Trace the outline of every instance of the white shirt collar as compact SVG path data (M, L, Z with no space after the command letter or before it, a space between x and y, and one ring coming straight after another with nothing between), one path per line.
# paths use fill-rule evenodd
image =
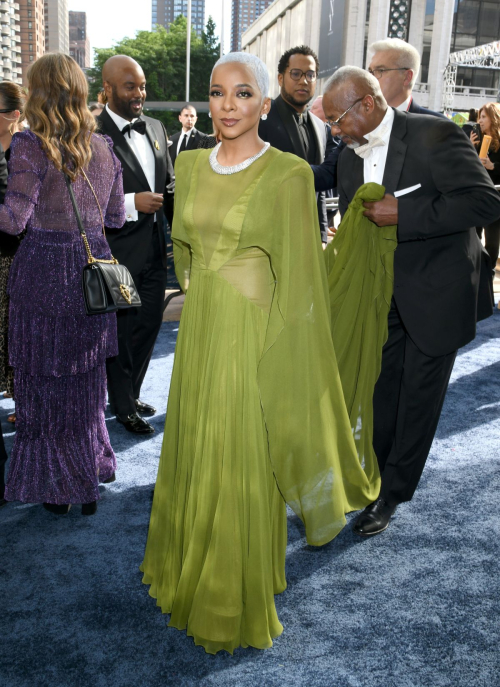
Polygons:
M395 108L396 109L404 112L408 111L408 109L412 100L412 95L411 92L407 99Z
M394 118L394 111L392 107L388 107L383 119L377 127L371 132L364 135L364 137L368 142L373 138L381 138L385 143L389 142L393 122Z
M116 125L121 131L127 125L134 122L139 118L135 118L130 121L123 118L119 115L114 112L110 109L108 104L106 104L106 109L108 113Z

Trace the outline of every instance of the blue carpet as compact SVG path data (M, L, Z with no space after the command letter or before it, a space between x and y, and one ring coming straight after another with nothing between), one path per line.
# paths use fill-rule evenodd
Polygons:
M152 422L158 433L151 439L136 439L110 418L107 423L119 462L117 482L103 488L97 516L83 518L76 508L61 519L34 505L9 504L1 510L0 605L1 618L0 683L2 687L147 687L156 685L238 687L285 686L310 687L491 687L500 684L499 640L500 530L498 517L500 428L499 422L500 312L480 325L477 340L460 352L430 458L413 502L401 506L385 534L366 541L353 536L349 524L335 541L319 550L306 546L300 522L290 513L287 566L288 590L277 598L278 614L286 630L269 651L239 650L233 655L208 656L183 633L169 627L142 584L138 568L144 550L150 507L150 493L155 480L178 323L164 323L143 391L143 398L161 409ZM0 414L8 450L13 440L6 418L13 402L1 401Z

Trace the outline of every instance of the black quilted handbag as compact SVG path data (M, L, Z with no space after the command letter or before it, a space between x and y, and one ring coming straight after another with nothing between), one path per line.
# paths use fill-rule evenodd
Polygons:
M78 226L84 242L88 258L88 264L83 267L82 283L85 306L87 314L92 315L114 312L121 309L141 306L141 301L129 270L114 258L107 260L96 259L92 255L69 177L64 175L77 220ZM100 211L103 233L105 235L104 222L101 208L94 190L86 174L82 172L92 191Z

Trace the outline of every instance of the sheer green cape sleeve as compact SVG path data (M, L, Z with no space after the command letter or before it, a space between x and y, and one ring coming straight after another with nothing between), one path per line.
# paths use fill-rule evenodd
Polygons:
M394 272L393 268L394 252L397 246L397 226L378 227L364 215L363 203L379 200L384 196L385 188L373 182L360 187L349 206L333 240L325 251L328 277L332 323L332 336L346 403L359 457L370 480L374 481L379 474L377 460L373 447L373 396L375 385L381 369L382 349L388 334L388 316L393 292Z
M271 149L268 154L275 156L251 198L240 239L240 249L257 245L268 253L276 284L264 347L258 370L258 380L264 417L268 435L270 456L279 489L286 501L305 524L307 539L310 544L321 545L332 539L345 526L345 512L362 508L377 498L380 486L379 476L372 471L366 472L358 456L342 390L330 329L330 310L325 262L320 239L312 173L308 165L294 156Z
M186 151L182 156L178 156L176 163L176 184L175 195L174 214L171 238L173 243L174 261L176 276L182 290L186 293L189 283L189 279L191 268L191 262L192 256L190 240L183 223L183 213L190 186L190 179L199 151Z

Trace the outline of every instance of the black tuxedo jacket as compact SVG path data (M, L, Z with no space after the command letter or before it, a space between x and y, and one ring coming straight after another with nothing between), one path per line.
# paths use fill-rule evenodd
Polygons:
M412 97L408 111L410 113L415 114L432 115L443 119L447 119L444 114L433 111L423 107L417 104Z
M142 119L146 121L146 136L154 153L155 161L155 190L150 188L142 168L126 139L105 109L97 119L100 132L109 136L113 142L113 149L122 166L124 193L138 193L148 191L165 194L166 185L174 178L173 167L167 151L167 135L164 125L158 120L142 115ZM138 212L138 221L127 221L120 230L106 228L106 236L114 256L129 269L133 276L139 274L145 265L152 238L155 215ZM163 221L158 221L158 231L164 267L166 267L166 242Z
M199 131L193 127L190 133L186 146L186 150L190 150L197 149L200 143L207 135ZM182 131L178 132L169 137L169 140L172 141L172 145L168 148L171 161L173 166L177 157L177 150L178 142Z
M478 304L479 275L482 248L474 227L487 224L500 217L500 195L496 192L471 143L455 123L441 118L403 113L396 110L389 145L383 181L387 193L420 186L398 198L398 242L394 262L394 298L404 324L412 340L423 353L432 357L448 354L474 339ZM338 176L339 205L342 215L363 181L363 159L346 147L340 154Z
M291 121L286 104L279 97L272 101L270 111L265 121L261 120L259 127L259 136L274 147L283 152L292 153L305 160L306 156L305 150L296 125ZM317 164L321 164L324 160L326 145L326 138L324 130L324 123L309 112L308 116L312 119L316 135ZM322 241L326 242L328 228L324 193L320 193L317 197L318 212Z

